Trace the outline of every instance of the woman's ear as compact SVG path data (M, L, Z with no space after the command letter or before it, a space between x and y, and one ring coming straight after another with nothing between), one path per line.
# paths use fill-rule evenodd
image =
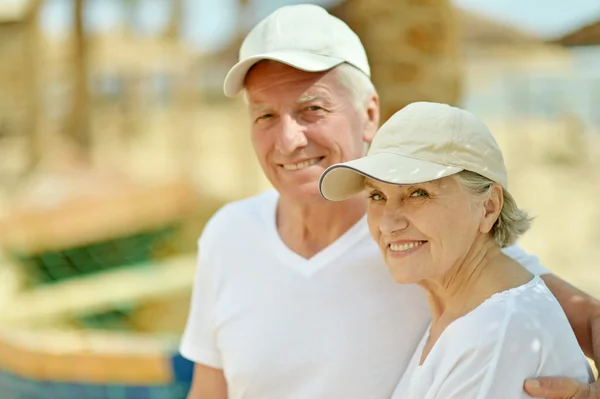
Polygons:
M365 122L363 140L367 143L371 143L379 127L380 112L379 105L379 100L378 95L374 93L368 101L367 101L365 110L366 112L366 118Z
M480 232L486 234L490 232L498 219L502 209L503 205L503 191L502 187L497 184L492 184L488 198L484 201L483 208L483 213L480 225Z

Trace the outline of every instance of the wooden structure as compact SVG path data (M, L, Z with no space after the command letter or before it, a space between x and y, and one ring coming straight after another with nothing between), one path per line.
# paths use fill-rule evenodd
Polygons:
M584 46L596 46L600 45L600 20L597 20L565 35L553 41L553 42L567 47Z
M93 334L61 330L40 330L0 329L0 385L3 397L15 399L63 399L78 398L113 399L150 399L155 398L184 399L189 389L192 372L192 363L182 358L178 353L177 340L169 340L149 334L97 333Z
M189 387L191 363L178 354L176 333L154 334L150 327L144 335L129 323L138 306L153 302L166 302L191 289L195 267L195 253L184 253L172 242L174 230L192 215L198 205L195 190L185 181L155 186L140 185L115 172L88 168L86 162L63 155L42 164L15 193L12 210L1 222L1 244L4 257L0 261L2 292L7 283L9 293L0 296L0 383L2 394L12 398L154 398L183 399ZM153 312L154 319L161 318L160 313ZM112 335L107 330L119 330Z
M11 61L2 63L0 67L0 86L3 90L0 94L0 138L19 137L25 137L27 141L26 152L28 162L24 165L19 165L17 173L24 167L31 167L39 158L41 153L40 132L39 128L41 108L39 73L39 45L38 22L37 18L42 0L25 0L16 2L0 2L0 58ZM6 154L0 158L5 158L12 155Z

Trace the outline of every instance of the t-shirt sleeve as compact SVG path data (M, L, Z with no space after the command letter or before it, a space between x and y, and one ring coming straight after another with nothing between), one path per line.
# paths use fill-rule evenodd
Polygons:
M521 264L531 272L532 274L540 276L552 273L543 266L540 262L538 257L534 255L527 253L522 247L517 244L512 244L514 245L504 248L503 250L505 254Z
M197 265L187 321L182 337L180 345L180 352L182 356L196 363L200 363L215 368L222 368L222 364L215 337L214 322L214 308L215 304L214 287L214 280L211 271L211 267L208 254L210 250L207 243L201 237L198 244L198 250Z
M443 382L438 392L430 399L515 399L530 398L523 392L523 384L528 375L525 361L522 362L516 353L509 357L504 353L500 353L497 358L494 353L488 350L467 352Z
M550 344L541 331L528 327L527 317L508 315L504 322L490 323L488 331L480 326L476 331L469 332L461 331L456 333L454 339L446 342L452 344L438 368L432 386L436 386L434 394L426 399L520 399L531 398L522 390L525 379L535 376L543 357L547 355Z

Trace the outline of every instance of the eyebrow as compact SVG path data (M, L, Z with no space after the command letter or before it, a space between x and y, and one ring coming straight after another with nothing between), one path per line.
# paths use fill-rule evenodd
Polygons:
M308 95L301 97L295 101L297 102L295 103L300 104L310 102L318 99L322 99L326 101L329 101L329 97L325 95L321 94L314 94L312 95ZM262 104L256 104L251 106L251 110L255 112L258 111L268 111L272 109L272 107L268 105Z
M270 106L262 104L256 104L258 105L253 105L250 107L252 112L261 112L268 111L272 109Z
M370 179L366 178L365 178L364 183L367 188L376 189L378 188L376 186Z
M296 103L300 104L310 102L319 99L321 99L325 101L330 101L329 97L323 94L313 94L311 95L307 95L299 98L296 102Z

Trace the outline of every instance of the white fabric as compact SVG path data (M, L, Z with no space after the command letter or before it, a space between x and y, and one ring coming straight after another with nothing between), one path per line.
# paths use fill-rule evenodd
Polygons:
M430 313L423 290L416 285L397 285L391 278L376 245L370 236L365 217L329 247L308 260L291 251L281 240L276 229L275 216L278 194L273 190L257 196L225 206L208 223L199 241L199 260L188 322L183 335L180 349L183 356L195 362L224 369L231 399L305 399L310 398L389 399L393 392L430 321ZM534 257L529 257L517 246L506 250L535 273L548 273Z
M593 381L593 374L560 305L541 279L537 276L526 284L494 295L474 310L450 324L438 339L423 363L419 366L420 358L429 334L425 333L392 399L520 399L531 398L522 390L524 379L541 376L565 376L588 382Z

